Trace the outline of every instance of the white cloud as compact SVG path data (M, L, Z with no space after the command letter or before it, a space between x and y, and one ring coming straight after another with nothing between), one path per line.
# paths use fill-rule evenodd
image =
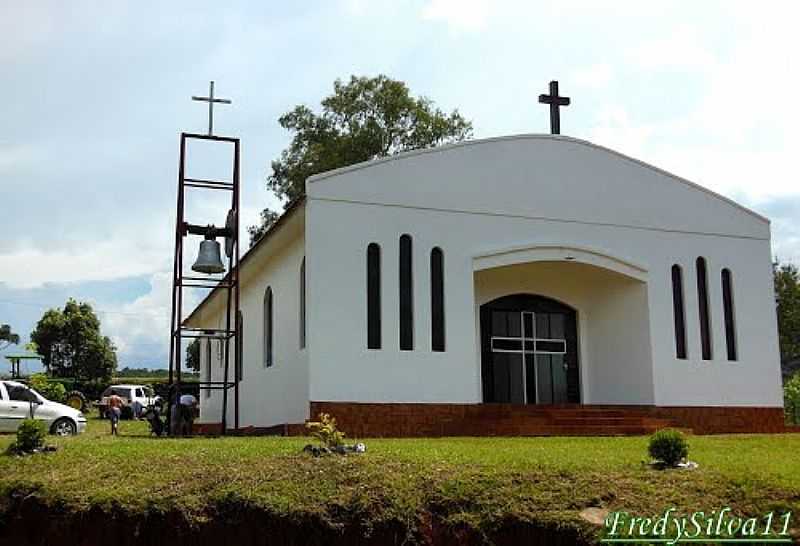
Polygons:
M716 61L715 57L702 41L702 37L696 28L684 25L678 27L667 36L642 43L633 47L628 55L628 60L641 69L670 68L701 70L713 65Z
M607 87L611 81L613 76L613 69L608 63L599 63L575 70L569 75L569 80L572 84L583 87L597 89Z
M150 291L128 303L113 306L98 304L98 308L103 309L99 314L102 321L104 334L109 336L116 345L119 359L134 365L167 365L169 347L171 311L172 273L163 271L152 275L150 279ZM183 298L184 315L195 307L207 292L201 293L184 289Z
M621 152L627 155L640 158L646 153L646 145L656 128L632 120L628 112L622 106L611 106L600 112L594 125L590 130L590 140L601 145Z
M12 287L23 288L32 288L48 282L68 283L82 281L115 279L152 273L155 267L162 266L168 253L154 248L144 248L124 245L120 239L91 244L78 251L52 251L44 252L35 248L27 248L14 252L0 255L0 278Z
M35 150L32 146L14 145L4 145L0 141L0 172L7 170L18 169L26 165L29 165L37 159L37 154Z
M424 20L439 21L444 22L456 31L473 31L485 29L491 3L485 0L431 0L422 10L421 15Z

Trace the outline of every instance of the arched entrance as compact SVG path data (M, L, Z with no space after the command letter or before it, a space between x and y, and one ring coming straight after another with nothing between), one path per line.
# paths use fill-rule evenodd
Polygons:
M547 404L580 403L577 319L575 310L555 300L541 296L526 294L516 294L496 299L481 306L480 315L483 401L488 403Z

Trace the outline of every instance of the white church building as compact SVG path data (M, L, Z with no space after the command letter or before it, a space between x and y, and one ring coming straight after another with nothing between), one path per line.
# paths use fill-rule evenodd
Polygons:
M783 427L781 380L772 275L769 221L735 202L660 169L589 142L558 135L523 135L472 141L410 152L313 176L306 182L306 197L294 203L262 239L245 255L240 265L242 349L239 413L241 426L290 433L323 410L334 415L350 435L416 435L595 433L637 433L669 424L704 432L777 431ZM215 289L185 321L194 328L220 328L224 321L224 293ZM220 342L203 339L201 380L222 380ZM200 428L218 425L222 392L201 390Z

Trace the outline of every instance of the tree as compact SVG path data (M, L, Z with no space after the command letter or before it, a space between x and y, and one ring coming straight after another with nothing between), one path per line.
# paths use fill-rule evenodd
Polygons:
M280 125L294 134L291 143L271 165L272 170L266 185L280 198L291 202L304 194L306 179L314 174L414 149L433 147L470 138L472 134L472 125L455 110L448 115L436 108L431 100L425 97L413 98L405 83L380 75L373 78L351 76L348 84L336 79L333 94L322 100L322 112L318 115L304 105L299 105L279 118ZM269 209L264 209L261 225L248 228L252 246L276 219L278 215Z
M787 418L791 422L795 424L800 424L800 372L796 372L784 385L784 406Z
M14 345L18 344L20 340L19 335L13 332L9 324L2 324L0 327L0 350L7 348L9 345L14 344Z
M269 229L277 220L280 216L280 214L267 208L261 212L261 223L258 225L249 226L247 229L250 236L250 246L252 247Z
M792 372L793 365L800 359L800 272L794 264L779 264L775 262L774 267L774 283L778 323L780 355L785 377Z
M195 372L199 372L200 368L200 340L196 338L186 347L186 367L191 370Z
M49 309L38 322L31 336L31 340L36 344L37 352L42 356L43 364L50 374L55 377L73 377L79 380L110 380L117 365L116 349L110 339L100 334L100 322L89 303L69 299L63 309Z

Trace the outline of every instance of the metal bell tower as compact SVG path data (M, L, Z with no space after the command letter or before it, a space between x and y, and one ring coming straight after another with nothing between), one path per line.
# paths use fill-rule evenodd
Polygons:
M179 159L170 341L169 375L171 403L179 401L182 388L181 371L183 340L204 340L208 343L215 341L221 344L223 376L220 381L212 381L210 376L199 382L201 391L222 390L222 404L220 420L221 433L225 434L228 428L229 391L233 389L233 431L239 430L239 391L241 352L240 334L239 268L240 246L239 222L240 200L240 138L213 135L213 107L215 103L230 104L230 100L215 98L211 81L209 97L191 97L209 103L209 134L181 133ZM195 140L233 146L232 175L230 181L193 178L186 177L186 143ZM209 289L220 294L227 312L223 328L202 328L190 327L184 323L183 295L186 288ZM207 190L229 192L231 199L224 227L218 227L213 224L190 224L185 217L185 198L188 191L203 191ZM198 276L184 271L184 241L189 235L202 237L199 257L191 269L207 276ZM222 262L217 238L223 238L227 268ZM170 422L171 411L166 414ZM231 381L231 365L233 369L233 377Z

